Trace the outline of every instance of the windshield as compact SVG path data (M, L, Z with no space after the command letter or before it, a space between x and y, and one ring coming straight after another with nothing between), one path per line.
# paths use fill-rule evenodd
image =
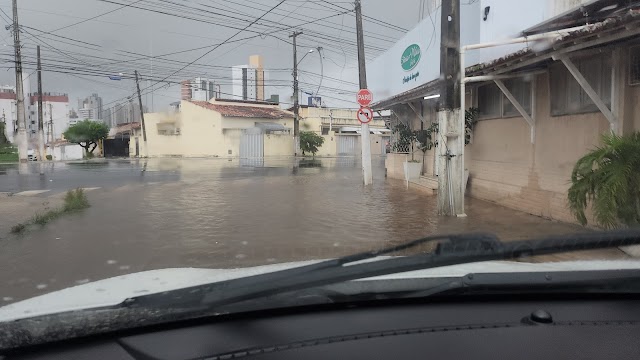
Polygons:
M596 229L634 228L640 220L640 141L637 99L640 94L640 51L633 31L640 0L618 7L603 1L590 2L589 19L575 2L556 2L548 9L530 1L338 1L306 1L84 0L12 0L0 5L0 16L4 23L0 96L0 321L30 317L33 311L17 306L30 299L48 314L118 304L140 296L308 266L332 266L322 261L399 246L409 241L441 234L493 233L488 250L504 249L498 243L569 234L587 234ZM637 269L638 248L620 243L579 251L552 251L539 256L472 257L458 262L491 261L472 270L507 274L545 269L576 270ZM326 286L328 275L310 271L275 277L271 283L289 291L305 281ZM438 240L383 254L388 257L438 254ZM219 305L250 298L237 287L237 297L221 299L210 288L207 300ZM389 275L393 265L380 270L364 271L361 275ZM336 270L332 273L338 283L350 277ZM464 245L481 243L478 238L464 238ZM181 305L171 300L162 305L168 309ZM401 268L420 271L419 262ZM469 269L449 272L463 277ZM276 293L272 288L251 296Z

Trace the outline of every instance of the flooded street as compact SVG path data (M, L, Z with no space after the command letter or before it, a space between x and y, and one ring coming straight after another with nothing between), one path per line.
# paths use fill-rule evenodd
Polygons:
M0 299L6 303L74 285L118 275L146 270L179 267L230 268L291 261L334 257L385 246L433 234L478 231L494 232L504 240L580 231L578 226L553 222L468 198L466 218L445 218L436 216L436 198L406 190L404 182L384 179L384 158L374 159L374 186L367 188L361 186L361 164L353 157L310 161L279 160L258 164L247 164L219 159L206 160L156 159L147 162L123 160L103 164L102 168L61 166L45 175L52 180L67 176L74 179L73 187L101 186L88 194L92 206L88 210L58 219L41 228L35 228L19 236L0 234L0 285ZM0 186L16 186L10 171L0 178ZM33 184L32 178L26 177L20 183ZM0 187L0 191L31 190L26 188L7 190ZM53 186L54 181L42 181L46 185ZM50 191L62 191L62 187Z

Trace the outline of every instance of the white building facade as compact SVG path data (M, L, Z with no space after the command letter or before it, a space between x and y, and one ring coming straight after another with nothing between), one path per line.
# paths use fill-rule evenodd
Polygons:
M45 142L52 142L61 139L62 135L69 125L69 99L67 94L43 93L43 126L45 137ZM33 93L28 97L28 101L25 105L27 112L27 130L31 144L37 141L38 123L38 94Z

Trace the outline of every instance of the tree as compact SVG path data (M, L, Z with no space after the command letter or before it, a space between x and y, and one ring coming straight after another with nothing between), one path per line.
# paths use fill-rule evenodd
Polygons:
M574 167L571 178L572 185L569 190L568 195L569 207L581 224L586 225L587 221L585 213L587 206L591 204L596 223L605 228L613 228L623 226L631 226L640 224L640 133L636 133L622 137L614 134L607 134L602 136L602 145L590 152L579 160Z
M107 137L109 129L104 123L88 120L83 120L71 126L64 132L64 136L69 142L76 143L83 147L89 154L93 154L93 152L97 146L98 141Z
M318 148L324 144L325 139L321 136L313 132L306 131L302 131L300 134L300 145L303 155L306 153L312 153L314 157L318 151Z
M8 145L9 143L8 139L7 139L5 131L6 131L6 125L5 123L0 121L0 147L2 147Z

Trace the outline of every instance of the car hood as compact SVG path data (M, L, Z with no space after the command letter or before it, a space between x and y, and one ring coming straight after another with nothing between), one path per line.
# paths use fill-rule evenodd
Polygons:
M320 261L286 263L235 269L172 268L146 271L110 278L68 288L14 303L0 308L0 322L10 321L64 312L118 305L128 298L144 295L158 293L233 279L283 270L315 263ZM365 281L393 279L448 277L460 277L472 273L503 273L526 272L567 271L590 271L620 269L640 269L640 260L617 260L613 261L582 261L547 263L531 263L500 261L473 263L400 273L358 280Z

